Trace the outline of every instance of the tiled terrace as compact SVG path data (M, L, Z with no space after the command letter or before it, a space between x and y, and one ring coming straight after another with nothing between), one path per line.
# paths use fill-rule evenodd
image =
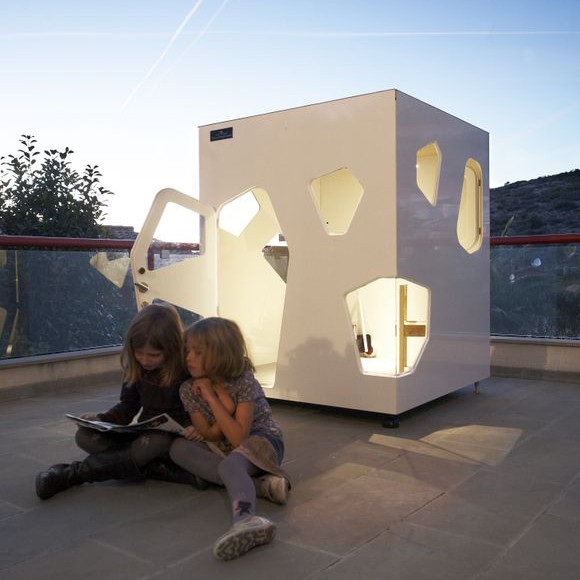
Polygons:
M180 485L158 482L93 484L72 489L44 502L36 498L34 487L35 473L52 463L83 458L73 441L74 426L62 415L106 408L118 397L118 385L52 392L27 398L1 401L0 486L0 577L12 580L76 579L121 580L157 578L186 580L217 578L292 580L354 579L468 580L578 580L580 574L580 387L576 384L493 377L481 383L479 395L470 386L411 413L394 430L384 429L377 416L275 402L273 410L285 429L287 444L286 467L293 477L294 488L288 506L281 507L259 500L259 511L279 523L276 541L227 564L215 560L211 553L212 541L230 525L225 493L218 489L202 492Z

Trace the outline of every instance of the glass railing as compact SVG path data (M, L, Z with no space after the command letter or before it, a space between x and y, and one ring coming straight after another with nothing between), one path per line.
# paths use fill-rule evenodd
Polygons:
M490 289L491 296L490 321L492 336L506 336L542 339L580 340L580 234L562 234L558 235L503 237L491 238Z
M128 323L136 311L136 306L130 269L129 253L133 242L129 240L100 240L61 238L44 238L13 236L0 236L0 359L75 351L121 344Z
M137 310L129 259L133 240L101 240L0 236L0 359L84 350L122 344L127 325ZM500 336L578 340L580 333L580 235L565 234L556 236L491 238L491 304L490 315L492 336ZM182 246L172 249L173 244L161 244L150 256L151 268L158 267L157 261L179 260L183 253Z

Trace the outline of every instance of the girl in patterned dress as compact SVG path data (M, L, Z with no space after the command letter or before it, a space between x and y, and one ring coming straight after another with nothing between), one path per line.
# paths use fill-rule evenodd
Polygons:
M231 505L233 522L231 527L214 545L214 554L218 559L229 560L238 557L256 546L268 543L275 537L276 525L267 519L256 515L256 496L285 505L290 486L287 474L280 466L284 453L283 432L274 418L261 386L255 377L241 330L235 322L219 317L200 319L185 331L186 361L192 378L182 384L180 394L184 407L189 412L193 426L205 441L190 441L179 438L171 446L170 455L174 462L200 478L226 487Z

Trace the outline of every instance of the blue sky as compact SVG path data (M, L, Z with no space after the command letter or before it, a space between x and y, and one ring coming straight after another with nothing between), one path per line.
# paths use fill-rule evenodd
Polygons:
M73 165L80 170L88 163L100 165L104 186L114 191L105 222L140 227L156 191L171 186L197 198L197 129L200 125L376 91L396 88L490 132L490 186L580 169L580 11L576 0L423 1L261 0L23 0L17 2L0 0L0 156L16 152L20 134L34 134L41 148L73 148Z

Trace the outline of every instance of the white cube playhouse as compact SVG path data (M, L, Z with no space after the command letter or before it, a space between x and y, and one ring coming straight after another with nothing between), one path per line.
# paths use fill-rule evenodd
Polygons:
M392 417L489 376L488 133L395 89L204 126L199 130L200 200L194 200L170 189L160 192L132 255L139 307L156 296L205 316L218 314L238 321L247 339L259 378L270 398L378 412ZM150 270L144 256L160 213L169 201L187 207L202 218L202 254L164 269Z

